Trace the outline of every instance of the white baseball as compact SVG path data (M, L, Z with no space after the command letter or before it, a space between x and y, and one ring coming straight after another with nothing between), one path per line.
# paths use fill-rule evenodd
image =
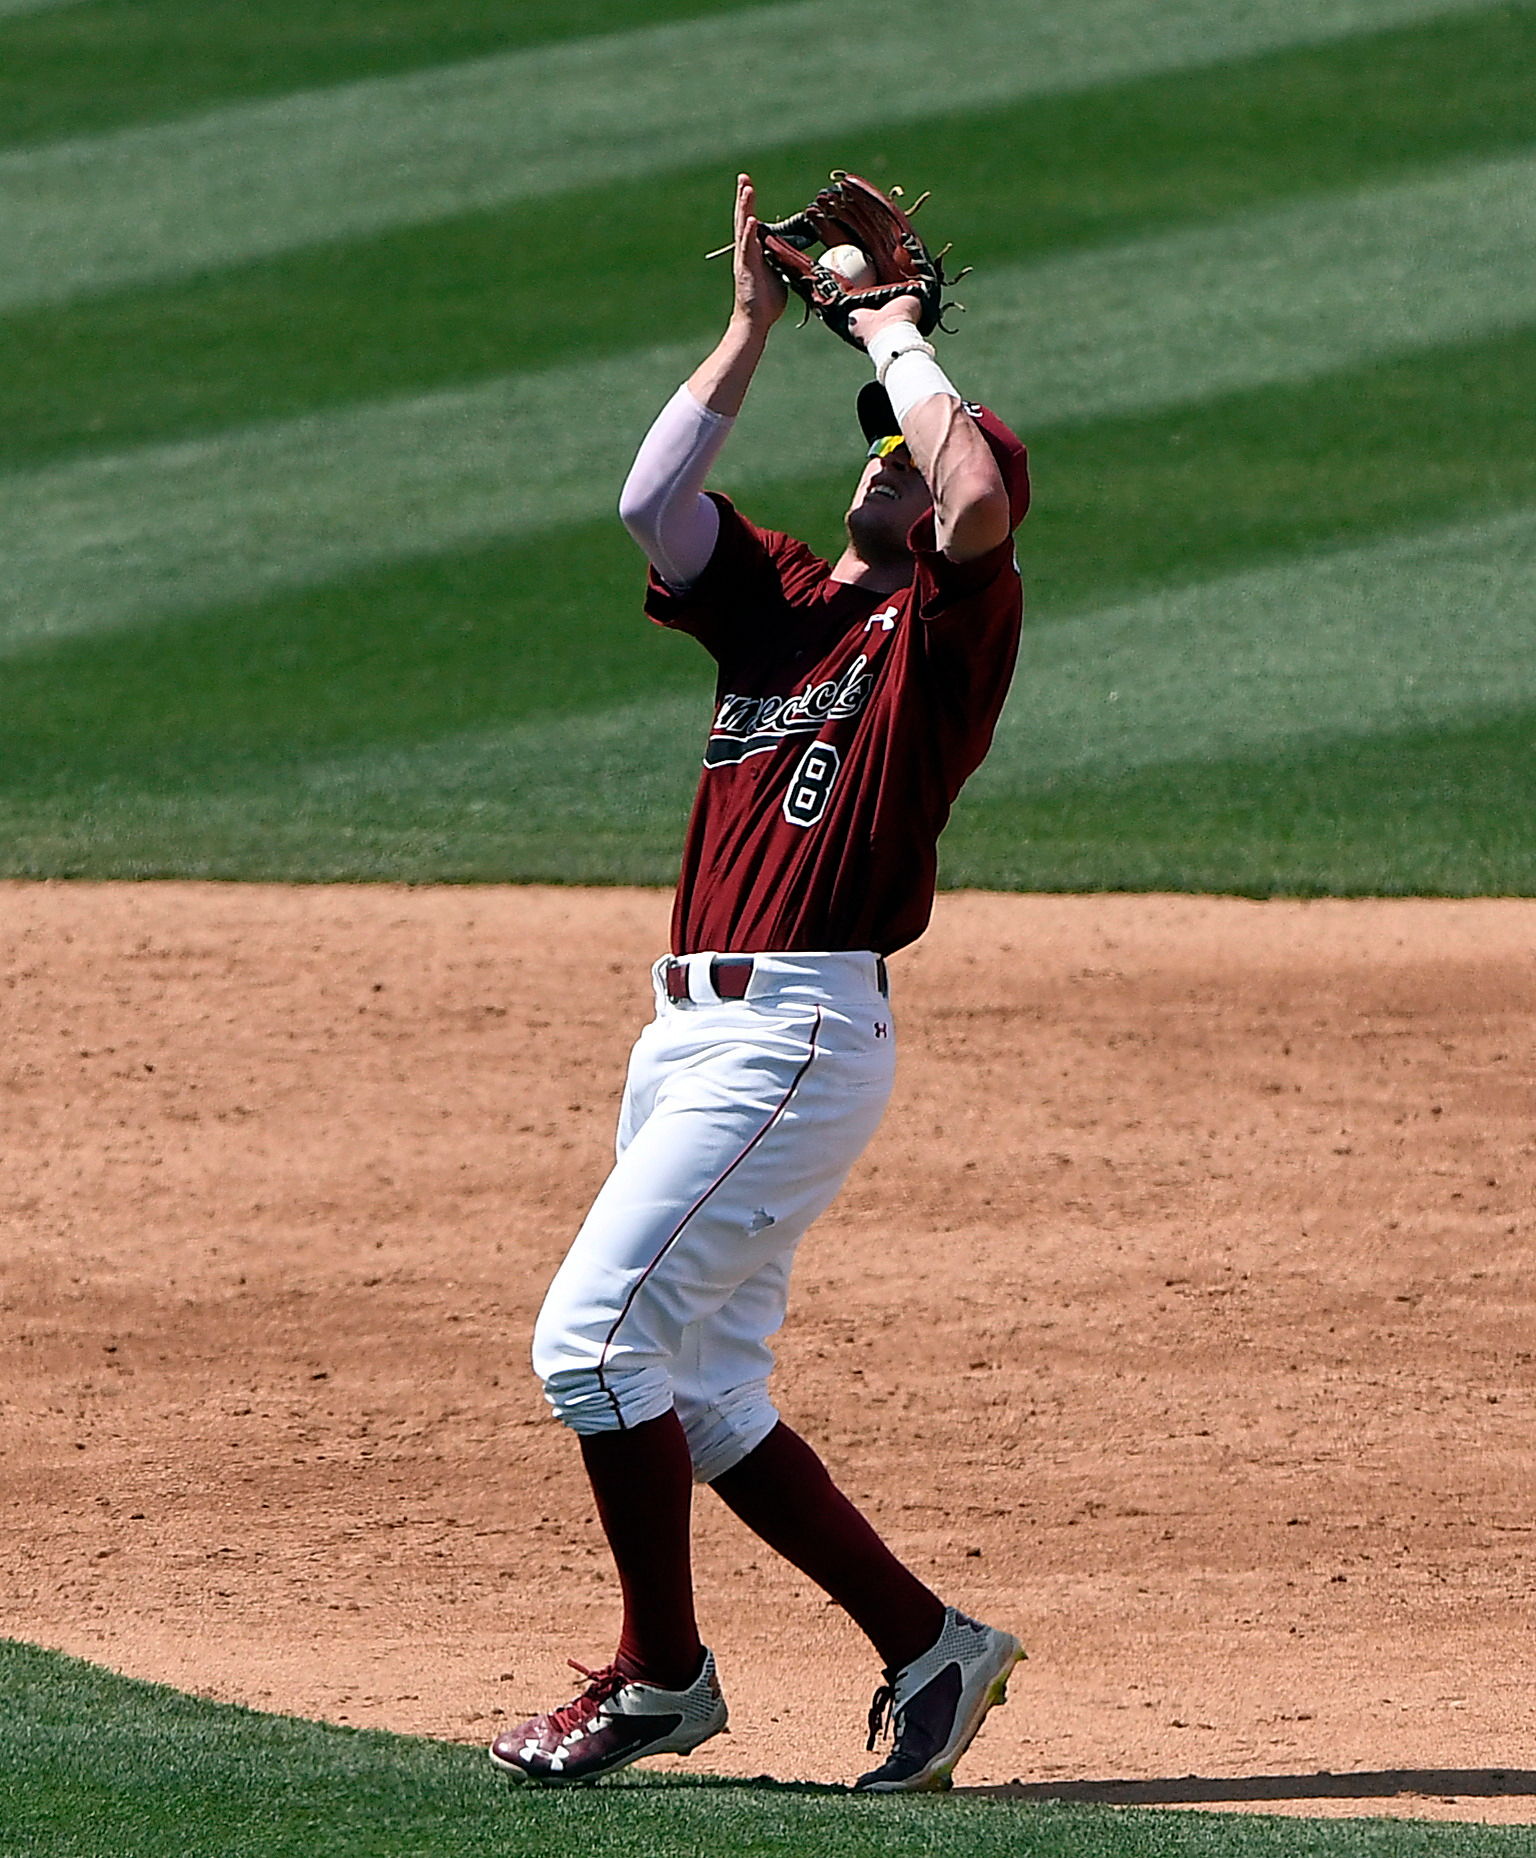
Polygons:
M843 244L829 248L819 261L837 275L846 289L855 290L868 287L876 282L876 273L866 253L855 244Z

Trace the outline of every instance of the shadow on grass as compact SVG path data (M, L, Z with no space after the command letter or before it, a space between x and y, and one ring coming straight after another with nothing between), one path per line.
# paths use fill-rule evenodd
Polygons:
M1536 1797L1536 1770L1448 1768L1230 1776L1200 1776L1023 1782L954 1787L951 1797L1019 1802L1145 1806L1325 1799L1383 1799L1406 1795L1445 1799ZM598 1783L608 1790L620 1788L778 1794L818 1797L851 1796L856 1790L843 1784L780 1780L766 1774L750 1777L630 1771Z
M1194 1775L1136 1780L1088 1780L1006 1784L955 1790L969 1796L1021 1801L1089 1803L1128 1806L1327 1799L1379 1799L1411 1794L1445 1799L1536 1796L1536 1771L1500 1769L1400 1769L1346 1773L1264 1774L1235 1777L1203 1777Z
M781 1780L766 1774L751 1777L715 1775L707 1773L685 1774L676 1772L656 1773L630 1769L597 1781L579 1784L589 1787L600 1786L606 1791L622 1789L657 1790L666 1789L692 1792L763 1793L809 1797L838 1797L850 1795L855 1791L846 1784ZM535 1786L526 1786L514 1781L509 1784L514 1794L530 1797L549 1790Z

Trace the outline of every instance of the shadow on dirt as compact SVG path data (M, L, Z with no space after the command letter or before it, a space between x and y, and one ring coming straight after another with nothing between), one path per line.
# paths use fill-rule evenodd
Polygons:
M1536 1771L1501 1769L1398 1769L1349 1773L1265 1774L1231 1777L1184 1776L1134 1780L1086 1780L1027 1783L1018 1781L992 1786L955 1789L958 1794L1007 1800L1050 1801L1120 1805L1158 1805L1324 1799L1373 1799L1412 1795L1443 1799L1536 1796Z

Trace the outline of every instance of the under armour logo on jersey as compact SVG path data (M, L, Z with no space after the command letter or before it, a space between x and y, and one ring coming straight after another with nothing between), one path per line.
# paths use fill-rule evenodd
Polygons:
M873 626L878 624L887 632L894 628L899 608L895 605L891 605L882 611L873 615L865 622L864 629L867 633Z
M888 1037L889 1033L889 1027L887 1022L874 1022L873 1030L875 1039L882 1039Z

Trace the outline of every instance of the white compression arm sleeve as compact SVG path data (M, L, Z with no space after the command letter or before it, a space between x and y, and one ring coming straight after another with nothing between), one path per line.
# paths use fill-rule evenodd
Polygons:
M699 578L710 560L719 532L719 508L702 492L706 478L735 421L704 408L684 385L663 408L640 447L621 494L619 508L621 520L668 585L681 590Z

